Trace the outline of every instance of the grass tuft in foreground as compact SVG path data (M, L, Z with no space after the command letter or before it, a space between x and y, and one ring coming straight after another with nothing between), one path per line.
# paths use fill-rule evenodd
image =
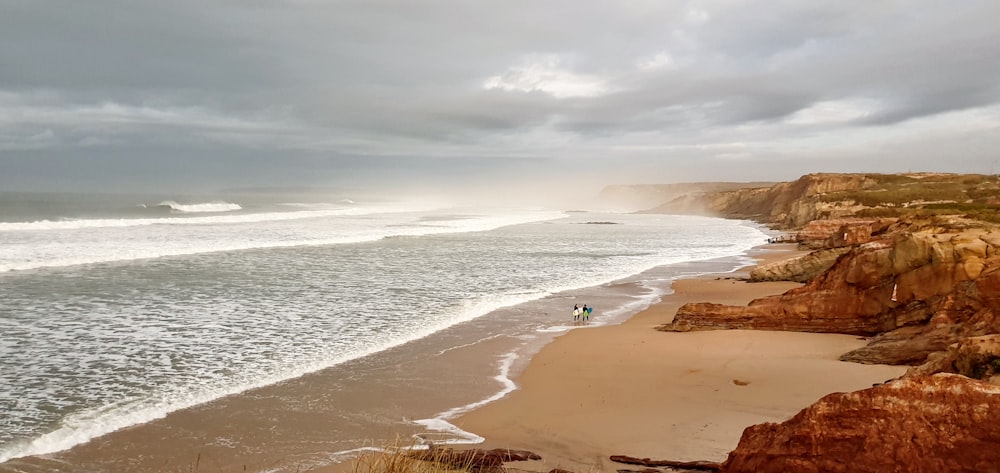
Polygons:
M466 463L456 465L453 457L448 450L433 449L433 445L429 450L422 450L423 447L412 445L405 447L397 445L381 449L364 451L354 462L353 473L449 473L478 471L480 470L470 457Z

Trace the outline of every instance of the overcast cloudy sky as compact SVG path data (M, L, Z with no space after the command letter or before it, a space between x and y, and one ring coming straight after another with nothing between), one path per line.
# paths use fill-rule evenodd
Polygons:
M0 190L108 183L255 185L298 182L317 184L383 176L398 179L472 178L481 175L598 175L609 183L705 180L788 180L808 172L900 172L905 170L1000 173L1000 1L793 0L743 1L333 0L1 0L0 13Z

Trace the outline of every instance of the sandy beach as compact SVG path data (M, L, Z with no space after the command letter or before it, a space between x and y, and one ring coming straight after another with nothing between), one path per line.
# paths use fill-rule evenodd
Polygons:
M679 280L673 283L674 293L622 324L568 332L541 349L517 380L518 389L504 398L453 420L457 426L485 437L483 448L501 447L530 450L542 455L543 461L515 463L511 467L543 472L557 467L575 471L613 471L623 466L609 461L609 455L625 455L657 459L722 461L736 445L745 427L762 422L781 422L828 393L860 389L902 374L906 368L839 362L838 355L865 344L858 336L755 331L660 332L653 328L671 321L678 307L687 302L707 301L741 305L761 296L785 292L797 283L749 283L738 280L749 268L734 273ZM766 245L753 256L764 263L801 254L790 244Z
M22 458L0 465L0 471L291 471L352 472L351 458L330 452L351 452L362 446L380 446L427 431L412 420L433 419L458 406L469 406L496 395L504 386L495 379L499 361L532 345L531 352L510 368L516 388L504 397L457 417L444 416L458 427L485 438L485 443L467 448L503 447L530 450L541 454L544 460L510 466L541 472L557 467L579 472L617 470L607 457L618 454L659 459L721 461L736 444L744 427L761 422L783 420L829 392L860 389L902 374L905 368L837 362L838 355L865 344L854 336L737 331L670 333L654 329L670 321L680 304L695 300L741 305L763 295L781 293L797 283L747 283L740 280L750 268L673 281L671 294L619 324L604 325L599 321L528 342L515 327L559 326L574 302L613 308L642 291L641 279L573 291L523 305L509 307L431 336L361 359L168 414L163 418L119 430L56 454ZM702 273L705 268L727 268L728 262L705 262L653 270L639 278L652 279ZM750 255L763 263L800 254L792 245L769 245L753 250ZM530 319L535 325L515 321L520 317Z

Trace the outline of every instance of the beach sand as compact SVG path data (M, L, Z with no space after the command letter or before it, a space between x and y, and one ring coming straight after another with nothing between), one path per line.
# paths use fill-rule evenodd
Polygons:
M618 325L602 325L602 313L592 325L578 325L551 341L545 336L526 343L518 334L503 333L515 317L540 318L542 327L557 323L576 302L596 303L597 307L611 307L642 287L634 281L568 292L524 306L515 306L386 351L299 377L170 413L163 418L119 430L59 453L13 460L0 465L0 471L94 472L263 471L353 472L352 461L330 452L348 452L360 447L357 439L370 439L363 446L384 446L397 437L403 445L427 429L410 420L430 419L450 409L494 396L504 386L496 379L498 360L531 344L534 356L517 360L510 373L518 388L500 399L451 420L456 426L486 438L486 443L468 448L504 447L531 450L544 456L541 461L509 465L540 472L559 466L577 472L617 470L607 457L616 454L674 460L723 460L747 425L785 419L829 392L861 389L901 374L905 368L838 363L837 356L865 343L853 336L741 331L666 333L653 328L670 321L679 305L692 300L744 305L756 297L783 292L797 283L744 283L747 267L740 271L679 280L673 283L673 294ZM800 255L791 245L766 245L750 255L764 262ZM695 273L706 267L721 267L708 262L690 265Z
M531 450L543 456L541 461L513 463L510 467L542 472L557 467L579 472L613 471L624 466L608 460L611 454L657 459L722 461L737 444L742 431L752 424L783 421L826 394L865 388L904 373L905 367L854 364L837 361L838 356L865 343L858 336L760 331L708 331L684 333L659 332L653 328L671 321L678 307L687 302L710 302L744 305L754 298L784 292L798 283L749 283L739 280L745 271L674 281L673 293L622 324L571 331L551 342L535 355L517 381L518 389L502 399L452 420L455 425L487 439L479 448L507 448ZM753 255L763 263L800 254L790 245L769 245Z

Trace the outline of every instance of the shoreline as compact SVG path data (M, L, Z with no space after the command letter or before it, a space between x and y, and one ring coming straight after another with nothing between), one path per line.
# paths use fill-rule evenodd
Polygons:
M712 331L673 333L656 331L655 327L669 322L680 305L689 302L711 302L744 306L754 298L781 293L800 284L785 282L749 283L738 279L755 266L804 254L790 244L761 245L748 254L758 262L731 272L679 278L671 284L673 292L622 323L567 332L546 344L515 379L517 388L507 396L450 420L456 427L486 439L474 448L505 448L529 450L542 455L542 460L514 463L511 467L539 471L562 468L572 471L612 471L623 466L610 462L611 454L686 461L722 461L736 445L744 428L756 423L783 421L826 394L863 388L903 374L905 367L838 362L838 355L865 344L864 340L850 335L754 331Z
M450 420L451 415L490 400L506 389L497 375L506 368L515 380L539 349L565 333L620 323L662 297L672 279L697 274L729 274L752 261L745 251L734 255L662 265L612 282L559 292L527 303L497 309L486 315L376 354L283 381L172 412L163 417L126 427L50 454L21 457L0 464L0 472L29 470L60 471L175 471L196 469L199 464L223 471L342 471L351 466L350 457L343 456L367 447L391 444L395 440L429 432L428 425L418 420ZM573 324L568 313L575 301L598 307L589 324ZM507 368L502 367L510 353L518 353ZM432 428L429 438L439 439Z

